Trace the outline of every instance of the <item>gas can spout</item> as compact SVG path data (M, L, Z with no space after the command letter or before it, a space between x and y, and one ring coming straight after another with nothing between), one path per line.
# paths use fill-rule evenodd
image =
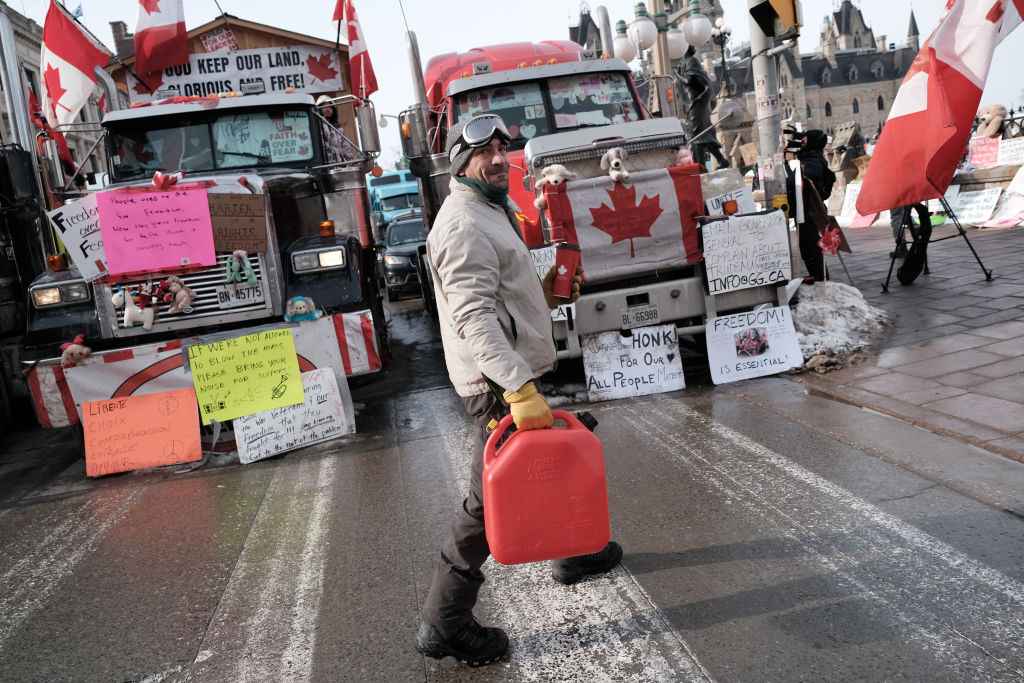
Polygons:
M592 432L593 432L599 423L598 421L590 412L584 411L576 414L577 419Z

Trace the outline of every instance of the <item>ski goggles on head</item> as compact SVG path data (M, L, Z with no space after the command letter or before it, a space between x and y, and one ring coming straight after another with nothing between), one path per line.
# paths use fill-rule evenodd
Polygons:
M452 147L452 157L463 149L462 141L467 146L473 148L481 147L487 144L496 136L506 143L513 138L500 116L493 114L484 114L470 119L459 134L459 138Z

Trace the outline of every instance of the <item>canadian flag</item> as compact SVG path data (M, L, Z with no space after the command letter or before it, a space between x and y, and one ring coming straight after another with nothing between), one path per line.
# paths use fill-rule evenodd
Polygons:
M334 12L333 21L347 21L351 89L352 93L360 97L365 98L377 91L378 87L373 68L366 46L362 31L351 0L338 0Z
M96 66L104 67L110 59L110 53L81 29L63 7L51 0L44 23L40 61L42 67L45 90L43 111L52 127L72 122L87 101L96 83L94 71Z
M185 63L188 59L188 44L183 11L183 0L139 0L139 10L134 38L135 54L135 72L142 75Z
M554 237L580 246L582 262L588 282L595 283L635 274L646 265L661 269L684 266L700 261L696 217L704 212L698 164L633 172L627 182L614 182L606 176L545 186L546 214Z
M898 92L866 173L856 205L857 211L864 215L943 196L967 145L995 48L1019 24L1024 13L1024 0L949 0L938 25L911 65Z

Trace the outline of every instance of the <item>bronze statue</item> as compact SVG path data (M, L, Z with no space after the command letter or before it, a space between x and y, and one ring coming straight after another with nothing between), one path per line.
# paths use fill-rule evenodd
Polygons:
M725 168L731 165L727 158L721 153L721 146L712 127L711 112L716 104L716 98L711 86L711 80L696 55L694 47L690 46L687 50L683 61L676 70L677 90L680 94L683 103L685 115L684 122L694 160L703 164L709 154L715 158L719 168Z

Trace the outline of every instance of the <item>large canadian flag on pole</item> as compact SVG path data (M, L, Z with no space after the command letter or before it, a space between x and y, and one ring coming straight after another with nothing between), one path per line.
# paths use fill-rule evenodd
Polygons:
M378 89L377 83L360 25L351 0L337 0L333 21L347 21L351 89L352 93L362 98L366 98Z
M165 68L182 64L188 61L188 46L183 9L183 0L139 0L139 10L134 38L135 56L135 73L142 75L158 71Z
M52 126L71 123L87 101L96 83L95 66L106 66L111 56L106 49L83 31L62 6L52 0L44 22L40 62L42 67L45 92L43 111Z
M1019 24L1024 13L1024 0L948 0L938 26L925 43L909 69L898 92L866 173L856 205L858 213L864 215L944 196L968 142L995 48Z

